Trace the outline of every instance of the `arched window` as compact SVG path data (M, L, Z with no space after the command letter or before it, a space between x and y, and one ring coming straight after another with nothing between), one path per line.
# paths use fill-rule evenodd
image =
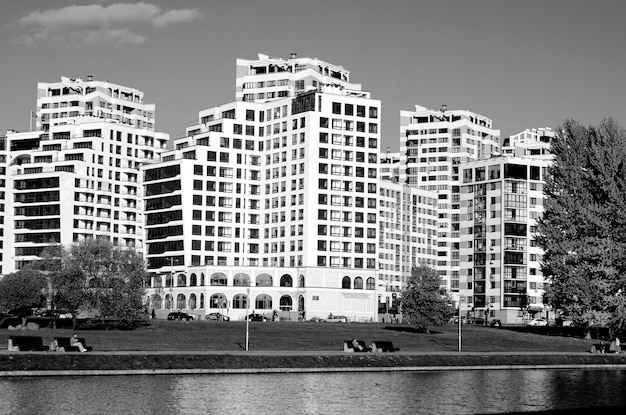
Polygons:
M227 308L228 302L227 298L226 297L223 293L216 293L218 294L213 294L210 298L209 304L209 308L217 308L215 309L223 308Z
M182 294L178 294L177 299L177 309L185 309L186 303L186 299L185 295L181 293Z
M205 285L205 278L204 273L201 273L200 280L200 285L203 286Z
M363 289L363 279L360 277L356 277L354 280L354 289Z
M199 308L203 309L204 307L204 295L202 292L200 295L200 304Z
M305 287L305 279L304 275L301 274L299 277L298 283L298 287L303 288Z
M279 301L281 311L291 311L292 309L293 302L292 298L288 295L285 295L280 298L280 303Z
M248 274L244 273L238 273L234 275L233 285L236 286L249 286L250 284L250 278Z
M292 287L293 285L292 277L288 274L285 274L281 276L280 282L280 286L283 287Z
M177 287L185 287L186 285L186 278L185 274L182 274L182 273L177 276Z
M272 297L266 294L261 294L256 297L255 304L255 308L258 309L265 310L272 309Z
M172 274L168 274L166 277L166 287L173 287L173 276Z
M196 295L194 294L190 294L189 301L189 309L193 310L196 309Z
M271 287L273 284L273 280L271 275L269 274L264 273L259 275L258 275L256 279L256 286Z
M305 303L304 298L301 294L298 299L298 311L301 312L305 310Z
M211 275L210 284L212 286L223 286L227 285L227 278L225 274L220 272L218 272Z
M170 294L166 294L165 299L165 309L169 310L170 309L172 308L172 297Z
M351 287L351 281L350 277L346 276L342 278L342 289L350 289Z
M233 298L233 309L248 309L247 305L248 297L246 294L236 294Z
M153 277L153 287L158 288L162 287L162 277L161 275L157 275Z
M195 273L192 273L190 276L190 286L195 287L193 286L197 286L197 277Z
M374 290L375 288L375 280L373 277L369 277L366 282L366 289L369 290Z

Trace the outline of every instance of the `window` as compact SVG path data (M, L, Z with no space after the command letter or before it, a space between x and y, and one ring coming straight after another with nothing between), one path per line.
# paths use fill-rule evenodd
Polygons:
M342 289L350 289L351 287L351 281L350 277L346 276L342 278Z
M272 308L272 297L266 294L261 294L256 297L255 302L255 307L256 309L267 310L271 310Z
M260 286L271 287L273 284L273 280L271 276L272 275L267 274L263 273L265 274L259 274L256 279L256 286Z
M237 294L233 297L233 301L232 305L234 309L247 309L248 299L247 295L243 294Z
M210 285L213 286L226 286L227 284L227 278L225 274L220 272L211 275L210 280Z

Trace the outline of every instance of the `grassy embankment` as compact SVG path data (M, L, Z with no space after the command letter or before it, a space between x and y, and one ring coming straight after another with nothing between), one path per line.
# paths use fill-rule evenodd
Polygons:
M458 353L458 327L453 325L436 328L433 334L418 333L408 325L319 323L251 322L249 326L249 343L251 353L244 353L246 322L219 322L197 321L188 323L157 320L151 322L149 326L130 331L82 330L77 333L95 348L93 353L17 352L0 354L0 371L23 370L189 369L312 368L328 367L409 366L432 366L517 365L613 363L626 364L626 355L599 355L589 353L591 344L598 341L588 341L580 338L550 335L553 328L514 329L462 326L462 353ZM374 340L388 340L401 350L397 353L377 354L341 353L343 341L354 337L370 342ZM37 335L49 343L56 336L71 336L73 332L67 329L41 329L35 332L2 330L0 332L0 350L5 349L9 335Z

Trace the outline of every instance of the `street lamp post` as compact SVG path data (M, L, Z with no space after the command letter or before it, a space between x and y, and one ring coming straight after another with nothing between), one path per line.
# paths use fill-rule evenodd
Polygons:
M458 351L461 352L462 348L462 331L461 326L462 328L461 308L462 303L464 299L464 296L460 296L459 299L459 305L458 310L459 308L458 317Z
M245 351L249 351L249 315L248 315L250 299L250 286L248 286L247 290L246 309L246 313L245 317L246 321L246 327L245 346Z

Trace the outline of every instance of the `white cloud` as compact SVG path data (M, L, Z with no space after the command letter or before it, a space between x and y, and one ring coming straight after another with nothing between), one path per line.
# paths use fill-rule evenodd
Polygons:
M33 45L43 41L47 41L64 46L75 47L86 45L111 43L118 44L143 44L148 38L139 31L151 28L161 28L176 24L194 21L205 17L204 13L196 9L163 10L160 6L141 2L139 3L119 3L107 5L96 4L88 5L73 5L56 9L34 11L17 20L17 25L25 29L25 33L13 40L18 43Z

